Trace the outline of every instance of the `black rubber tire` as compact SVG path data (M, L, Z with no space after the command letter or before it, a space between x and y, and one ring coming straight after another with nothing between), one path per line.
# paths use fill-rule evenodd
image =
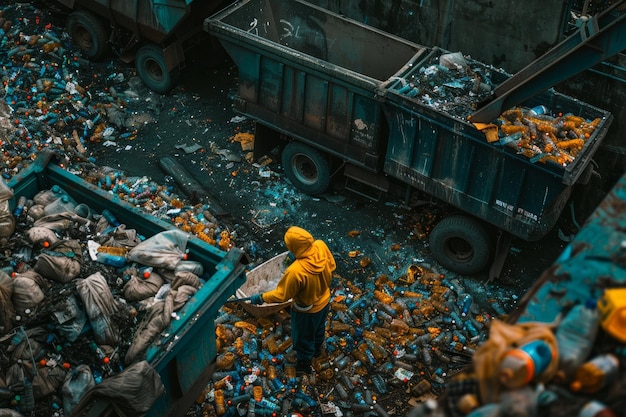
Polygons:
M88 11L82 10L78 10L69 15L67 21L67 32L80 49L85 57L93 61L98 61L105 57L110 51L110 46L108 42L110 34L110 30L104 21Z
M432 230L429 237L429 245L434 258L443 266L453 272L464 275L472 275L482 271L488 264L491 257L491 237L486 227L479 221L463 215L452 215L441 220Z
M315 149L301 143L293 141L287 144L283 150L281 159L285 174L290 181L298 188L304 192L311 195L319 195L326 191L330 183L330 172L329 163L326 157Z
M179 70L177 67L169 72L162 49L157 45L153 44L147 44L140 47L135 56L135 64L138 75L147 87L151 90L161 94L165 94L175 86L179 78Z

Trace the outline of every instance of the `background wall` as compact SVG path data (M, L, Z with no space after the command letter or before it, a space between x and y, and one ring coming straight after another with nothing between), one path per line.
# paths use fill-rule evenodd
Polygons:
M348 17L426 46L437 46L454 52L459 51L480 61L502 68L511 73L517 72L564 38L570 28L570 10L579 11L584 9L583 0L556 1L536 0L513 1L499 0L308 0L313 3ZM592 70L588 70L554 87L559 91L601 108L611 111L614 117L610 130L595 158L600 176L593 177L588 185L577 191L574 198L575 204L580 209L582 217L592 210L626 170L626 114L626 56L622 54Z

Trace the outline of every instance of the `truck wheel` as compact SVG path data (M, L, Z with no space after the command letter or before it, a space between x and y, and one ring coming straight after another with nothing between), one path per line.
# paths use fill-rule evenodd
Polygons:
M160 94L164 94L171 90L178 80L179 71L178 68L169 71L161 48L154 44L145 44L137 52L135 58L136 69L139 76L148 88Z
M429 237L429 244L434 257L444 267L456 273L468 275L476 274L486 267L490 258L491 247L489 234L485 227L477 220L463 215L452 215L441 220L432 230Z
M296 142L290 142L285 148L282 153L282 164L287 178L297 187L307 194L315 195L323 193L328 187L330 183L330 170L328 161L321 153L303 144Z
M68 18L67 23L67 31L73 40L89 60L96 61L101 59L108 53L109 49L108 41L109 37L109 29L102 20L85 10L80 10L71 13Z

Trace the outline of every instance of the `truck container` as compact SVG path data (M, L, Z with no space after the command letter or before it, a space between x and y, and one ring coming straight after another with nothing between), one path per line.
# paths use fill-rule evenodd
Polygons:
M346 18L303 1L243 0L228 7L205 20L205 30L218 38L238 67L239 83L234 109L256 121L255 157L278 147L282 152L281 160L286 176L298 187L311 195L326 192L333 175L343 174L346 188L371 196L389 191L391 183L400 182L407 193L418 190L450 205L457 213L440 220L429 236L433 256L445 267L458 273L475 274L491 263L490 279L498 275L512 235L531 242L542 238L553 228L575 184L588 179L591 160L613 119L609 112L549 89L519 104L521 109L546 106L550 114L573 115L596 124L576 158L566 164L524 155L516 147L503 145L502 141L488 141L486 134L468 120L478 103L464 103L465 109L452 111L456 100L468 100L469 95L449 99L450 108L429 103L424 94L410 94L412 80L432 70L441 71L440 59L451 52L416 44ZM495 86L512 76L502 70L469 59L473 73L480 73Z
M140 0L131 2L122 0L50 0L62 6L63 10L70 11L67 20L67 31L86 57L93 60L102 59L112 48L125 63L134 61L138 75L149 89L159 93L164 93L170 90L178 81L180 69L184 67L192 46L202 44L203 50L212 41L203 30L203 20L212 13L225 6L227 2L222 0Z
M244 252L235 247L226 253L191 235L187 245L190 258L201 263L205 272L202 278L206 281L195 294L177 313L177 318L154 340L145 353L145 360L158 372L166 392L156 400L146 415L151 417L184 416L193 402L207 385L215 369L215 361L217 354L215 323L218 311L245 281L248 259ZM7 185L14 192L9 204L12 213L20 196L31 198L40 191L49 189L55 185L61 186L76 202L85 204L98 213L107 208L118 221L146 238L174 228L172 224L151 216L125 202L114 194L105 191L72 174L57 164L53 153L43 153L28 167L9 181ZM109 401L97 400L85 415L92 417L101 417L115 415Z

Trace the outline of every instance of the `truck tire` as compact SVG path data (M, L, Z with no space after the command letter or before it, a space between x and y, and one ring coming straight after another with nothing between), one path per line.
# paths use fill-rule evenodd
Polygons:
M432 230L429 237L429 245L434 258L443 266L451 271L461 274L470 275L480 272L487 266L491 256L491 239L487 230L478 220L462 215L452 215L441 220Z
M161 94L164 94L171 90L178 81L179 73L178 67L169 72L162 49L158 45L152 44L147 44L140 47L135 56L135 64L138 75L147 87L151 90Z
M81 50L85 57L93 61L98 61L108 54L109 50L109 46L108 42L110 30L103 21L96 16L89 12L84 10L78 10L70 14L67 21L67 31L73 40Z
M330 183L330 170L328 160L319 152L299 142L290 142L284 149L282 153L282 164L287 178L298 188L304 192L311 195L317 195L325 192Z

